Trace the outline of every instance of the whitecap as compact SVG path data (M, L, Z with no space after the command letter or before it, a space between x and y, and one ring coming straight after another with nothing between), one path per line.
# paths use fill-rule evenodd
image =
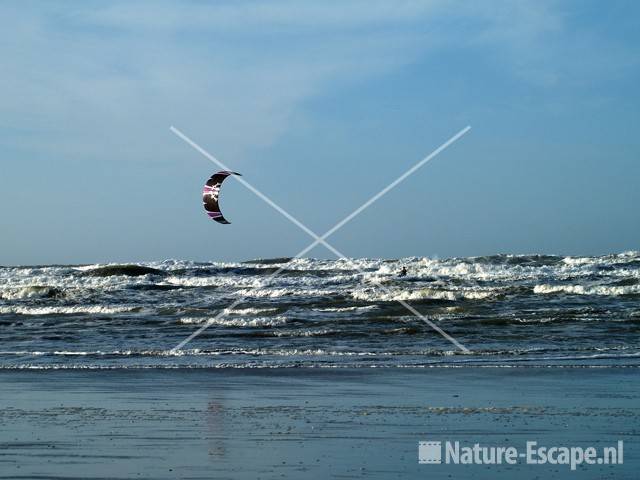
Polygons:
M248 319L238 318L197 317L184 317L177 321L181 324L207 324L228 327L271 327L283 325L287 323L286 317L280 316L274 317L260 317Z
M39 307L11 306L0 306L0 314L37 315L64 315L87 314L113 314L130 312L139 310L139 307L127 306L108 306L95 305L91 306L61 306Z
M577 285L560 285L538 284L540 285L535 285L533 291L537 294L548 294L563 293L577 295L619 296L624 295L635 295L640 294L640 285L618 286L592 285L593 286Z
M357 290L351 293L356 300L373 301L397 301L426 300L430 299L455 301L463 299L479 300L494 297L499 294L494 290L443 290L428 288L421 289L393 291L373 290Z
M60 295L62 292L59 288L48 286L29 285L21 287L4 289L0 293L0 298L8 300L15 300L33 298L46 298Z

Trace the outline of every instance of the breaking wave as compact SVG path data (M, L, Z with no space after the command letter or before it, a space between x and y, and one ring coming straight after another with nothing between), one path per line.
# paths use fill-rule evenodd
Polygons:
M555 285L544 284L540 285L535 285L533 291L537 294L550 294L563 293L573 295L587 295L610 296L640 295L640 285L618 286L596 285Z
M468 300L478 300L496 297L500 294L494 291L458 290L441 290L429 288L418 289L420 290L407 291L397 290L393 291L367 290L354 291L352 295L354 299L372 302L381 301L386 302L420 300L443 300L447 301Z
M179 319L179 323L184 324L194 324L198 325L205 324L222 326L227 327L271 327L283 325L287 323L286 317L278 316L280 317L271 317L244 319L235 319L212 317L208 318L198 317L187 317Z
M52 306L48 307L4 306L0 306L0 314L38 315L67 315L90 314L115 314L140 311L141 307L129 306L107 306L96 305L92 306Z
M34 298L50 298L61 297L64 295L64 291L60 288L45 286L28 286L10 289L7 289L0 291L0 299L10 300Z

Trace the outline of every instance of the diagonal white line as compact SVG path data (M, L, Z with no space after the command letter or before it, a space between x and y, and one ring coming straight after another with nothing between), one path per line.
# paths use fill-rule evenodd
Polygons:
M349 260L335 248L324 240L360 213L449 146L469 131L471 127L467 126L456 134L394 181L329 230L323 236L319 236L253 186L241 178L235 178L271 206L315 239L313 243L308 246L268 277L268 279L275 277L290 264L293 259L297 258L310 250L320 243L342 259ZM402 300L396 300L401 304L465 353L469 353L469 350L406 302ZM246 295L238 299L195 332L171 350L173 352L180 349L194 338L198 336L218 319L225 316L227 312L245 300ZM175 127L171 126L170 130L202 154L225 170L230 170L226 165L214 157ZM377 286L390 294L389 290L376 281ZM363 271L356 266L357 270L364 275Z
M294 217L264 194L241 177L233 177L238 181L291 221L317 241L316 244L320 243L331 250L330 245L323 241L343 226L378 200L396 186L460 138L470 130L472 126L467 126L461 130L387 186L335 225L323 235L319 236L305 225ZM214 163L225 170L231 170L227 166L205 150L174 126L170 126L170 130Z
M470 350L421 313L402 299L397 299L395 300L424 322L446 339L448 340L465 353L470 353ZM365 272L356 265L351 262L347 257L331 245L326 243L324 243L329 250L340 258L349 262L364 276ZM387 294L391 296L392 292L378 281L373 283Z
M273 201L252 185L241 177L235 176L233 178L239 182L276 210L312 237L317 238L317 235L302 223ZM211 161L219 166L224 170L231 170L229 167L210 154L175 127L171 125L170 130L202 154Z
M470 130L472 126L467 126L460 131L427 156L404 173L390 184L375 195L369 200L363 204L325 233L321 238L324 239L331 235L375 202L432 159L460 138Z
M209 320L201 327L184 340L170 350L173 353L179 350L212 325L219 319L227 315L228 312L243 302L248 296L245 294L234 301L224 309L219 312L215 317ZM314 248L318 244L318 240L314 242L301 251L267 277L266 278L267 282L278 275L290 265L293 260L302 256Z

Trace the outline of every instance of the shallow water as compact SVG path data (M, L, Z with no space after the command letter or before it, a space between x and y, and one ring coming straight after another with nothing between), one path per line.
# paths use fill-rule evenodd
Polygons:
M640 252L596 257L570 257L535 255L437 259L431 258L330 260L300 259L287 264L287 259L273 259L236 263L200 263L174 260L138 264L143 269L107 265L0 267L0 368L288 367L299 366L328 367L451 367L468 365L529 366L640 366ZM464 353L396 301L405 300L471 351ZM171 350L206 323L210 327L178 351ZM229 305L242 296L246 300L229 310ZM397 275L406 266L407 276Z

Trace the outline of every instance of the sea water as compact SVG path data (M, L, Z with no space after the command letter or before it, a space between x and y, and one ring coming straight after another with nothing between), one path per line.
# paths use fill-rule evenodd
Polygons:
M235 367L239 368L338 367L444 367L483 366L518 367L616 366L635 367L640 365L640 251L594 257L572 257L545 255L501 255L481 257L440 259L424 258L331 260L309 259L272 259L233 263L171 260L124 265L70 265L0 267L0 369ZM459 346L428 325L434 324L458 342ZM186 344L180 344L201 328L201 332ZM405 308L409 304L419 315Z

